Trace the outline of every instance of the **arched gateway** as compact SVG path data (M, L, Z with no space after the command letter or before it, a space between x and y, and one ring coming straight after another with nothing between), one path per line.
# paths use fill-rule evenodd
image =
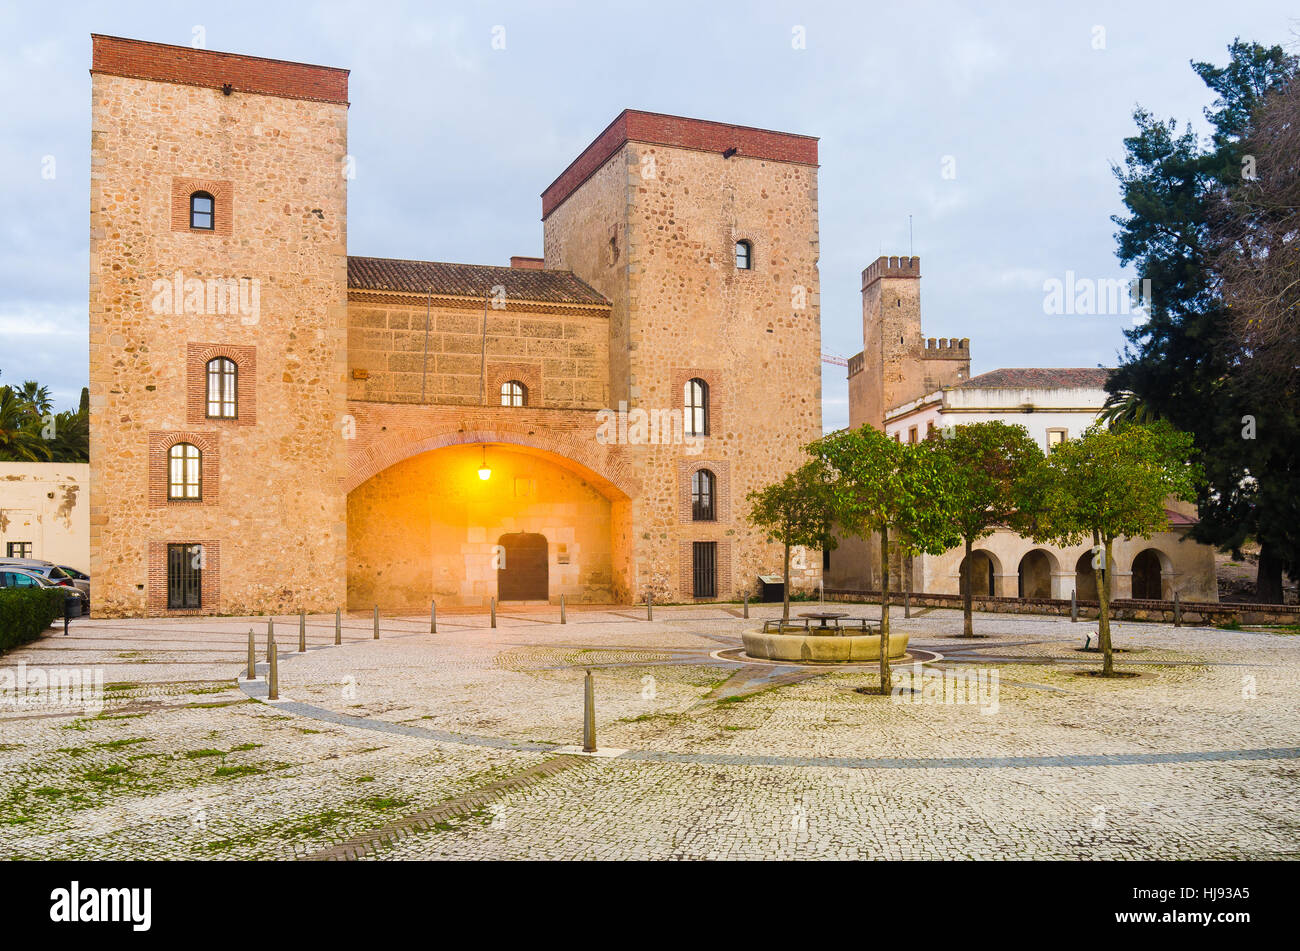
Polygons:
M347 601L354 611L378 603L383 611L426 611L430 599L452 606L485 606L493 596L500 601L557 602L563 594L572 603L614 602L628 599L628 555L623 544L635 485L627 477L619 447L604 446L575 426L570 431L484 426L447 426L439 409L406 407L405 419L392 407L355 403L358 439L349 447ZM410 425L415 412L427 417L424 425Z

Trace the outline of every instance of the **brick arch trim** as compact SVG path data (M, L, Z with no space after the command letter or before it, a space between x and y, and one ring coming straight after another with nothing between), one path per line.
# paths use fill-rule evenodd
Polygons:
M250 426L255 424L257 415L256 394L256 347L221 343L188 342L186 357L186 399L187 421L190 425ZM236 364L237 419L207 417L207 363L217 357L226 357Z
M539 432L532 434L511 431L498 426L440 432L412 439L408 434L398 433L380 440L371 446L349 457L349 470L342 487L348 493L395 464L422 453L457 445L498 444L529 450L577 474L612 501L622 501L636 497L640 491L639 481L628 470L622 459L601 460L596 450L566 434L554 435Z

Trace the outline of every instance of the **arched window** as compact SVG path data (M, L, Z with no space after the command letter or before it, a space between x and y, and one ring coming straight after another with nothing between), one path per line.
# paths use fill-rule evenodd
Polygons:
M716 521L716 475L708 469L699 469L692 474L692 520L697 521Z
M686 382L684 389L684 407L683 430L685 435L700 436L707 436L709 432L708 384L703 379L693 378Z
M735 265L737 269L750 269L752 266L752 247L749 241L742 240L735 243Z
M193 444L182 442L173 445L169 451L169 467L168 498L172 500L201 500L201 465L202 455L199 449Z
M206 415L210 418L237 418L237 367L234 361L226 357L215 357L206 364L206 402L207 406Z
M199 191L191 194L189 203L190 225L191 229L206 230L214 230L215 210L213 197L209 192Z
M527 389L520 381L511 380L501 384L501 405L509 407L522 407L527 405Z

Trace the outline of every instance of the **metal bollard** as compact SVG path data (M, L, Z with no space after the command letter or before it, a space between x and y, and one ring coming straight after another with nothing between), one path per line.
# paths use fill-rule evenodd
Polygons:
M341 645L341 608L336 607L335 624L335 645Z
M247 666L247 679L251 680L255 678L256 657L254 633L250 626L248 637Z
M1071 598L1071 622L1078 622L1077 589L1072 589Z
M911 608L910 599L910 588L904 590L904 617L910 619L911 614L910 613Z
M380 639L380 620L378 604L377 603L374 607L373 616L373 639Z
M430 634L437 634L436 621L436 601L431 600L430 621Z
M653 611L652 594L648 591L646 596L647 616L647 621L653 621Z
M566 606L565 595L560 595L560 624L566 624Z
M273 619L268 617L267 634L267 661L270 662L272 653L274 648L274 640Z
M496 608L496 597L491 597L490 602L491 628L495 629L497 627Z
M298 652L306 652L305 612L300 610L299 639L299 643Z
M278 681L278 653L273 638L269 643L268 653L269 657L268 674L268 700L279 700Z
M749 597L747 593L743 600L743 618L748 619L749 617Z
M1182 627L1182 617L1179 591L1174 591L1174 606L1173 610L1174 618L1174 627Z
M583 738L583 752L592 753L596 751L596 736L594 706L594 682L591 670L587 669L584 684L584 715Z

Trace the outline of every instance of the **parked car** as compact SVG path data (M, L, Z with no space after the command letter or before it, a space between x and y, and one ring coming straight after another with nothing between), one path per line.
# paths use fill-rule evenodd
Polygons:
M83 574L48 561L39 559L0 558L0 568L9 567L16 567L23 570L39 574L48 579L69 586L76 587L85 594L89 591L89 576ZM79 584L79 577L86 579Z
M90 593L90 575L65 565L56 566L67 576L71 579L74 585L89 599Z
M0 565L0 587L30 587L59 588L66 592L67 597L74 599L79 604L73 612L74 616L89 613L89 601L75 586L54 581L25 567L10 565Z

